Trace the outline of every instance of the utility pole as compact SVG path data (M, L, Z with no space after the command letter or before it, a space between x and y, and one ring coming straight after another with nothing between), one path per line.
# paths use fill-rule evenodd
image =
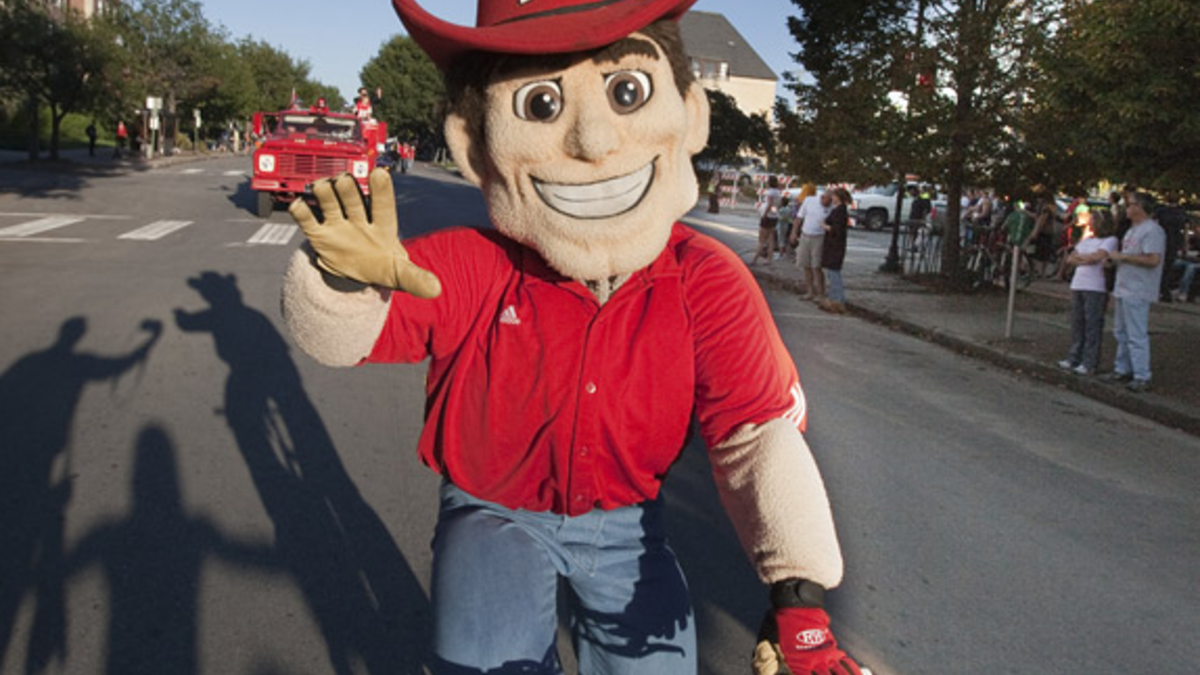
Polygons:
M907 193L907 173L902 170L898 172L897 189L892 236L886 259L879 269L883 272L897 273L902 271L898 245L899 233L903 221L902 214L903 201ZM923 48L924 19L927 0L918 0L918 5L912 63L915 70L919 70L920 54ZM907 99L905 111L905 135L911 131L914 86L919 73L909 73L907 79Z

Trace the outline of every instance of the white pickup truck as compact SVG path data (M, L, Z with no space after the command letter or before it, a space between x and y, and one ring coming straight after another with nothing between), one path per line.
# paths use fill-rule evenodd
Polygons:
M853 201L848 213L856 223L865 227L869 230L879 230L892 225L895 221L896 192L898 184L894 182L886 185L874 186L850 193ZM903 221L908 218L913 199L906 194L902 204L901 216Z

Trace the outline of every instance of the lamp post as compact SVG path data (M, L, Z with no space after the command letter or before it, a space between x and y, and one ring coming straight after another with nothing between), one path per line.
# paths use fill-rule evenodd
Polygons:
M894 221L890 245L884 262L880 267L880 271L890 273L897 273L902 271L902 266L899 254L898 241L901 224L903 220L902 215L903 200L907 192L907 174L903 171L899 171L897 181L897 191L894 215ZM915 35L912 64L916 66L918 57L923 45L924 18L926 5L929 0L919 0L915 31ZM905 110L905 132L910 131L912 116L914 85L916 78L915 74L909 73L907 79L907 98Z

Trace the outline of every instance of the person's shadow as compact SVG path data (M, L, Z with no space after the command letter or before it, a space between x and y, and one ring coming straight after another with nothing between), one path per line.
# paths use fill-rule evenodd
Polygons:
M217 354L230 367L223 412L251 474L264 508L275 525L277 550L283 565L295 578L320 625L335 673L351 673L353 664L361 661L371 673L419 673L426 654L429 602L416 577L385 526L349 477L316 408L307 396L285 340L264 314L244 304L235 276L206 272L187 282L210 306L200 312L175 311L177 325L186 332L212 332Z
M146 319L141 326L148 335L141 345L123 356L103 356L76 351L87 330L86 318L74 317L62 323L57 340L50 347L24 356L0 376L0 663L7 652L19 608L29 591L36 591L35 622L30 638L27 672L40 672L51 659L65 656L64 605L60 577L52 571L61 567L63 552L63 524L71 493L71 458L67 452L76 408L87 384L109 380L115 386L117 379L146 360L162 331L161 322Z
M144 427L138 436L132 484L132 509L128 516L101 522L88 531L67 556L62 567L59 586L67 579L97 565L103 572L109 594L107 675L158 674L187 675L198 672L197 626L199 586L203 566L210 555L238 565L278 570L281 566L274 548L244 544L229 540L206 518L189 516L184 510L174 446L164 429L153 425Z

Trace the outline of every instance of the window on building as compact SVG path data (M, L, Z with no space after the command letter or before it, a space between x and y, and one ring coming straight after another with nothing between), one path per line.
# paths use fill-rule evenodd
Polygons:
M727 81L729 78L729 63L725 61L720 61L712 59L694 58L690 60L694 76L698 79L702 79L720 81Z

